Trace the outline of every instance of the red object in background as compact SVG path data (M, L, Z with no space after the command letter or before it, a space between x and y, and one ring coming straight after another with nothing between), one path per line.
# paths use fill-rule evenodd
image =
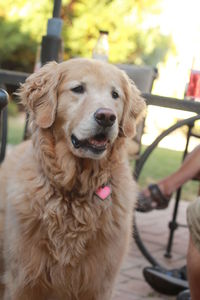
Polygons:
M187 91L186 96L194 98L194 100L197 99L195 100L200 100L200 71L195 70L191 70L190 79Z

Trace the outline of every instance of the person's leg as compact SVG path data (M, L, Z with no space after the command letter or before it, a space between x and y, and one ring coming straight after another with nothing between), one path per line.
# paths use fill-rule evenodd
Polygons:
M189 154L188 154L180 167L176 172L165 178L158 183L159 186L164 195L170 195L181 186L186 182L191 179L195 176L200 172L200 146L198 146Z
M191 296L192 300L199 300L200 298L200 252L196 247L190 235L189 246L188 245L187 261L187 272L189 281L190 291Z
M192 300L199 300L200 298L200 244L200 196L198 199L194 201L188 206L187 211L187 221L190 233L190 237L187 255L187 268L189 284L191 292L191 296Z
M177 300L183 300L187 299L198 300L200 299L200 198L199 198L191 204L189 206L187 210L187 220L190 232L188 249L187 252L187 276L189 283L190 291L186 291L179 294L177 298Z
M166 196L169 196L182 185L186 182L191 179L195 176L200 172L200 146L197 146L191 153L187 155L187 156L180 167L176 172L161 180L157 183L158 187L159 187L161 192ZM150 190L146 189L142 192L147 196L149 195L149 191Z

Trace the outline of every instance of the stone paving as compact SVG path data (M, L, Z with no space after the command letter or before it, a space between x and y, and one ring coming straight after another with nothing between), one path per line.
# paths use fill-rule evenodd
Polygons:
M180 227L176 230L172 251L172 258L168 259L164 257L165 248L168 236L168 223L171 217L174 203L172 200L168 209L143 214L139 213L136 214L138 227L141 233L142 238L145 243L152 252L154 257L161 263L168 268L175 268L183 266L186 262L185 259L188 241L188 228ZM150 266L150 264L142 255L138 249L133 239L129 253L121 269L120 275L117 282L116 291L112 300L136 300L143 299L156 300L161 299L170 300L175 300L177 297L162 295L153 290L145 281L142 274L143 267ZM189 202L181 201L181 205L179 206L178 219L178 223L182 224L186 224L186 209Z

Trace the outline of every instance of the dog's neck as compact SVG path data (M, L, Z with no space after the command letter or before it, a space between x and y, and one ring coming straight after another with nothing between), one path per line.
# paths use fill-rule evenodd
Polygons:
M124 138L118 138L115 143L115 147L110 150L109 154L106 158L99 160L95 160L75 157L70 150L65 141L62 140L55 143L55 139L52 130L44 130L37 128L32 135L33 145L36 159L38 162L38 167L42 169L42 171L48 179L51 185L53 185L56 189L66 193L69 192L78 193L82 195L87 194L89 190L94 191L99 187L110 181L114 170L117 164L119 164L122 156L124 142Z

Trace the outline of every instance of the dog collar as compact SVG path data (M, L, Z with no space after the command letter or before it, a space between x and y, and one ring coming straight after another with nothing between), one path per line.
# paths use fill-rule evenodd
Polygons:
M111 187L109 184L105 184L107 185L103 185L97 189L94 193L99 199L103 201L104 200L105 200L110 196L112 192Z

